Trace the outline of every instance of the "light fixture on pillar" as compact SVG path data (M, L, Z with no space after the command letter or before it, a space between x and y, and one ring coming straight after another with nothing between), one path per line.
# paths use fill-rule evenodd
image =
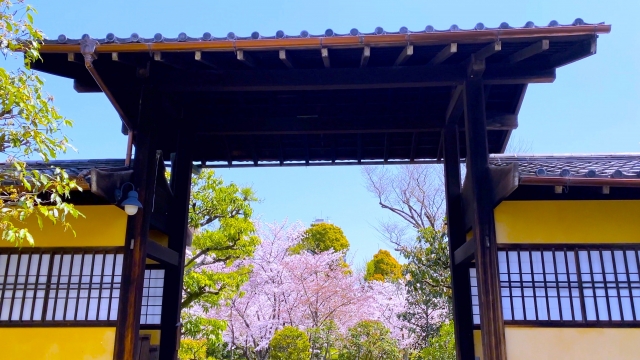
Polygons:
M134 184L128 182L123 184L121 188L115 190L116 203L119 202L123 195L123 192L126 185L131 185L132 190L128 192L127 197L120 205L124 207L124 211L129 215L134 215L137 213L138 209L143 207L138 198L138 194L135 190Z

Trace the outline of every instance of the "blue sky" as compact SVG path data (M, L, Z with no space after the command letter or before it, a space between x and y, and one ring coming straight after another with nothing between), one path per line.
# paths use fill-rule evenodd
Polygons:
M321 1L208 1L182 0L126 1L34 0L29 2L37 8L36 24L51 39L62 33L73 39L87 33L95 37L104 37L109 31L125 38L134 32L148 38L159 32L170 38L183 31L192 36L199 36L206 31L220 37L232 31L239 35L248 35L253 31L271 35L280 30L297 35L302 29L317 34L329 28L344 34L354 27L371 32L376 26L395 31L402 26L420 30L430 24L437 28L447 28L452 24L471 29L478 21L493 27L505 21L514 26L521 26L530 20L543 26L553 19L568 24L579 16L587 22L605 22L613 26L612 34L600 36L597 55L560 69L555 84L530 85L519 117L520 127L515 133L516 138L530 144L534 153L573 153L640 152L640 48L639 1L550 0L436 1L377 0ZM371 225L387 215L367 192L358 167L302 168L225 169L216 171L226 180L252 186L263 201L256 206L256 213L268 221L287 219L308 223L322 214L344 229L351 243L356 263L369 258L380 248L386 248ZM62 158L121 158L125 155L126 138L120 134L120 119L102 94L78 94L73 91L71 81L46 75L47 91L53 95L61 112L75 121L75 127L67 132L79 153L69 153Z

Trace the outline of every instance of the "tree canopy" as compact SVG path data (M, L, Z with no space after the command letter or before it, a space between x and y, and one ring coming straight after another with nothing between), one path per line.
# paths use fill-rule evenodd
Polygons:
M402 265L393 257L389 251L380 249L373 257L373 259L368 262L366 266L365 281L396 281L402 278Z
M70 228L69 217L76 217L80 214L71 204L64 202L64 198L69 196L71 190L79 189L74 180L69 179L66 173L59 169L43 172L27 169L25 161L35 157L46 162L67 151L70 146L68 138L61 133L63 129L72 125L72 121L61 115L53 105L53 97L46 94L43 88L44 81L35 73L30 70L30 64L39 58L39 49L44 35L34 26L33 17L35 10L21 1L0 0L0 49L6 57L20 50L24 55L24 67L11 71L0 67L0 152L6 159L6 165L0 169L0 230L2 240L12 242L19 246L24 240L33 246L33 238L26 226L25 219L35 215L41 228L44 220L61 224L66 230Z
M310 360L310 344L309 339L306 333L295 327L291 326L286 326L276 332L270 342L270 360Z
M389 330L384 324L379 321L363 320L348 330L348 333L345 339L345 344L343 352L339 356L339 360L375 360L379 359L394 360L399 360L401 356L398 346L397 341L390 336Z
M292 248L292 252L298 254L303 251L308 251L315 255L326 251L332 250L336 252L347 251L350 246L349 242L340 227L329 223L319 223L317 224L312 224L305 232L301 241Z
M231 299L240 292L240 287L248 280L252 268L250 264L238 264L239 261L251 258L260 241L255 234L255 227L251 219L253 212L251 205L257 200L251 188L240 187L233 183L227 184L211 170L206 170L192 176L192 185L189 218L189 225L194 231L191 253L187 255L183 287L184 294L182 304L183 311L184 333L189 349L203 350L200 343L205 342L206 351L214 351L222 342L221 334L226 328L226 322L221 320L205 316L208 311Z

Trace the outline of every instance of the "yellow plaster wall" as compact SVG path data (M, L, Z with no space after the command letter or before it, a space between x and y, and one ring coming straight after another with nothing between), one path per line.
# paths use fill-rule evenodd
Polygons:
M554 360L558 359L575 360L631 360L640 358L640 328L542 328L506 327L505 332L507 356L507 360Z
M496 239L498 243L640 243L640 222L638 217L640 213L640 201L632 200L578 201L563 201L504 201L495 208Z
M0 328L0 359L7 360L42 359L51 360L113 360L115 334L115 328L102 327L98 328L44 328L32 327L30 328Z
M140 330L140 335L149 335L150 337L150 341L151 345L159 345L160 343L160 330Z
M555 328L533 327L523 327L505 326L505 333L507 360L554 360L558 359L569 360L633 360L640 359L640 328ZM473 332L474 338L474 355L482 360L482 346L480 329Z
M479 330L474 330L473 332L474 346L474 352L476 357L480 358L480 360L482 360L483 356L482 355L482 348L481 331Z
M64 231L63 227L58 224L54 225L48 220L44 220L42 230L38 225L36 217L32 215L26 220L26 224L34 239L34 247L107 247L124 246L127 218L126 213L118 207L111 205L93 205L89 206L75 206L85 217L72 218L69 220L76 235L70 230ZM0 247L13 247L13 244L5 241L0 241ZM30 244L23 244L27 248Z

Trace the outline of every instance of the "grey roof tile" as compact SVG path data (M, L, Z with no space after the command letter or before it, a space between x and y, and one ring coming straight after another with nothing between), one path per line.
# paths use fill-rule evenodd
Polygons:
M518 163L518 169L521 177L589 177L600 178L607 177L636 178L640 179L640 154L595 154L591 155L494 155L490 157L490 164L494 166L506 166L514 163Z
M303 38L340 37L370 35L399 34L425 33L440 32L475 31L488 31L506 29L520 29L549 27L595 25L584 22L581 18L577 18L570 24L559 24L558 21L552 20L547 26L537 26L531 20L520 27L516 27L512 26L506 22L503 22L496 27L488 27L482 23L476 24L473 28L467 29L461 29L458 25L454 24L446 29L436 29L432 26L428 25L423 29L419 29L411 30L405 26L400 27L397 31L390 31L379 26L370 32L364 32L356 28L351 29L348 33L337 33L330 28L320 34L311 34L307 31L303 30L298 34L286 34L283 30L278 30L274 35L265 35L255 31L247 36L242 36L238 35L233 32L229 32L224 36L214 36L210 32L206 32L200 36L192 37L182 32L175 37L167 36L158 32L154 36L147 38L141 37L136 32L127 37L119 37L109 32L105 37L95 39L100 43L142 43L165 42L181 42L214 41L227 40L231 41L244 40L269 39L294 38ZM66 35L62 34L55 39L49 40L45 40L45 44L78 44L81 39L70 39Z

